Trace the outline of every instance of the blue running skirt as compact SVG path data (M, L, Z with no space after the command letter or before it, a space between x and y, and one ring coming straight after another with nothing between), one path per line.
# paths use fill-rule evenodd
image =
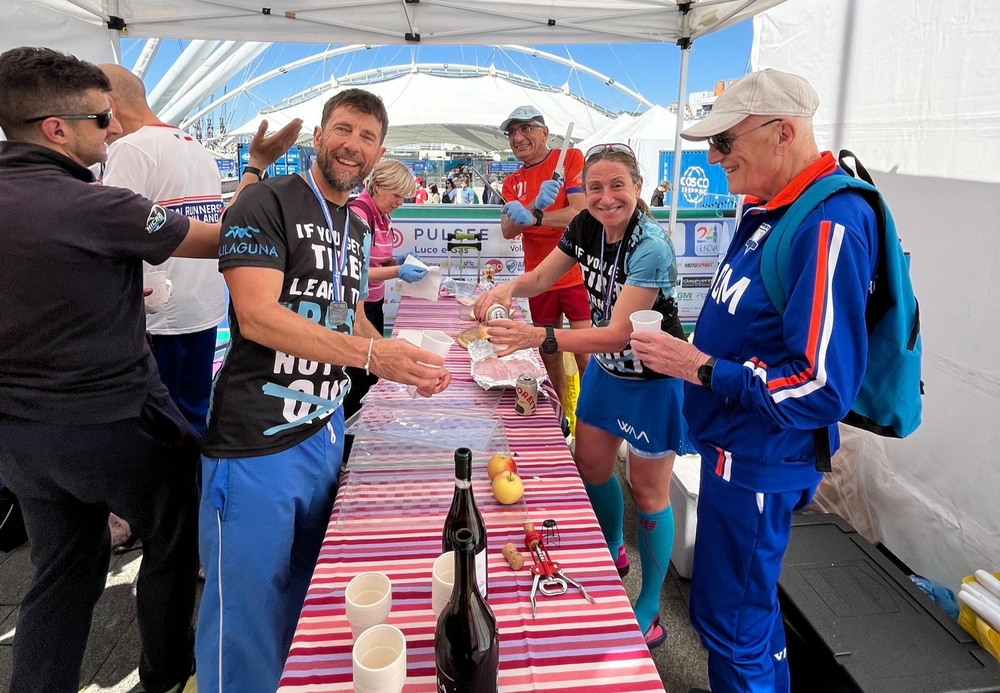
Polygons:
M694 451L688 440L686 424L682 416L683 382L680 378L666 378L650 380L626 379L607 373L592 357L585 372L576 410L578 420L626 440L632 453L638 457L652 459L663 457L672 451L683 455Z

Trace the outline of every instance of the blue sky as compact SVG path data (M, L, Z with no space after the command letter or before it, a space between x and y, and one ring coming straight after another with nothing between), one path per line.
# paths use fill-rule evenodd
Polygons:
M636 109L636 102L625 94L593 78L554 62L488 46L397 46L375 47L305 66L258 86L251 97L242 96L229 102L227 116L230 127L240 124L254 114L257 108L279 101L317 83L327 81L332 74L339 76L376 67L405 64L410 62L491 65L556 86L569 82L571 90L613 111ZM539 50L567 57L605 74L655 103L665 105L677 100L679 52L675 45L641 43L633 44L538 45ZM748 20L697 41L689 62L688 92L711 90L717 81L737 78L746 72L752 39L752 22ZM335 46L308 44L274 44L230 83L234 85L286 63ZM164 40L146 79L148 88L156 83L178 56L186 43L178 40ZM131 68L139 56L144 41L123 39L123 63Z

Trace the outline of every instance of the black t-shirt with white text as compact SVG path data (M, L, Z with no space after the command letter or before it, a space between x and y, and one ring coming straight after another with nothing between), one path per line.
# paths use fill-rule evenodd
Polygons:
M246 188L223 216L219 254L219 270L245 266L277 269L284 274L279 302L282 306L311 321L346 334L353 333L355 310L366 294L371 237L366 224L351 213L341 301L348 303L347 322L338 325L330 323L331 303L336 302L333 285L335 259L339 256L348 209L328 203L334 229L329 231L322 209L307 182L300 176L292 175L267 180ZM237 314L231 305L229 311L231 343L215 382L203 450L210 457L254 457L281 452L305 440L325 425L344 397L350 383L342 367L298 358L253 342L242 335Z
M558 244L559 249L579 262L588 296L593 326L599 326L610 317L616 302L625 285L658 290L652 308L663 315L661 329L680 338L684 337L673 296L677 275L675 252L672 242L655 220L636 210L622 239L614 243L606 243L604 226L584 209L569 224ZM656 379L666 377L645 366L633 353L629 343L621 352L595 353L596 362L606 371L617 376L632 379Z

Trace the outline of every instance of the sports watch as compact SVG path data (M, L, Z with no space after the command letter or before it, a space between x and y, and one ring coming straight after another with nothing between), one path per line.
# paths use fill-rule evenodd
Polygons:
M531 210L535 220L533 226L537 227L542 225L543 211L539 209Z
M248 165L244 169L244 174L248 173L252 174L256 176L262 180L264 175L264 171L262 169Z
M545 326L546 335L541 345L541 352L545 354L555 354L558 350L558 345L555 336L553 326Z
M707 391L712 392L712 387L711 386L714 367L716 361L716 357L710 357L707 362L700 366L697 371L697 376L701 384Z

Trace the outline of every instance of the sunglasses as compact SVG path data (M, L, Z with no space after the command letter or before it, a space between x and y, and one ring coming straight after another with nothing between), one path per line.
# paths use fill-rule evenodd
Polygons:
M58 118L66 120L95 120L99 129L106 129L110 126L113 115L113 109L109 109L101 113L93 114L54 114L36 117L25 120L23 124L29 124L43 121L49 118Z
M637 165L637 158L633 150L628 145L620 143L598 144L587 150L584 159L589 160L592 156L601 155L608 151L621 153L629 155Z
M732 149L732 142L738 138L749 133L772 124L782 122L782 118L775 118L761 125L736 135L728 136L720 134L709 137L708 144L718 150L720 154L727 155L731 153Z
M515 136L515 134L520 134L526 137L531 131L531 130L540 128L544 126L524 123L520 125L511 127L501 132L509 139Z

